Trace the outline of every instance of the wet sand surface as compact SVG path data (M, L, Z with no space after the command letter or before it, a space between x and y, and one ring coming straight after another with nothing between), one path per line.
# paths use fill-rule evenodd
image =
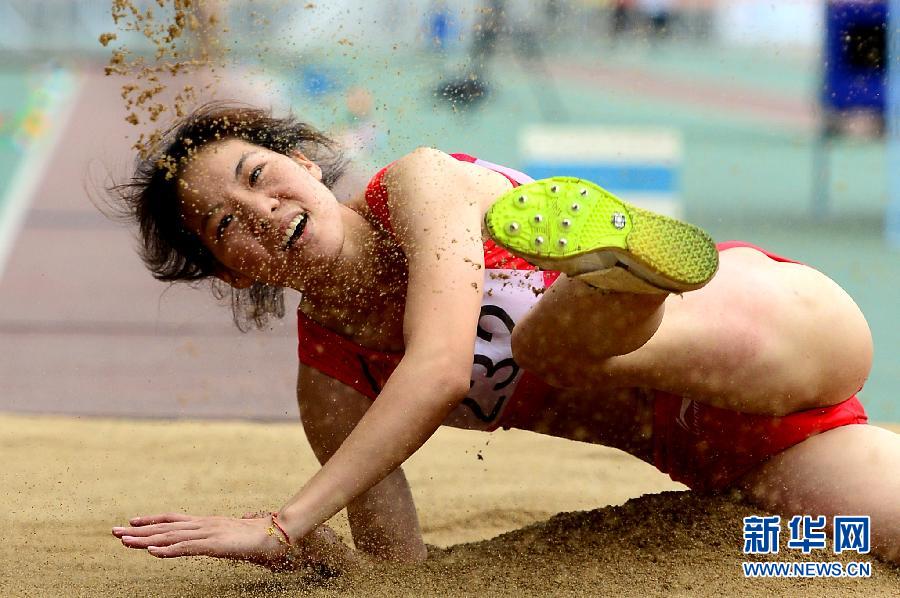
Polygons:
M742 542L741 518L759 511L728 498L698 498L650 467L619 451L513 431L489 435L442 429L405 467L417 500L426 541L433 547L428 562L418 566L373 567L326 580L311 573L275 574L252 566L205 559L156 560L143 551L125 549L109 531L133 515L175 510L198 514L239 515L244 512L277 508L318 467L298 424L217 421L125 420L41 416L1 415L0 440L5 465L0 471L0 524L5 531L0 548L0 596L148 596L411 595L600 595L881 596L900 595L900 570L874 559L872 579L744 579L740 569ZM783 548L773 560L833 560L830 553L803 555ZM331 523L346 537L345 520L340 515Z

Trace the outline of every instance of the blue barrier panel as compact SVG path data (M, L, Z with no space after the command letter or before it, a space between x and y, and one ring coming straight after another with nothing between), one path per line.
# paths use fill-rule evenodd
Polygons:
M592 181L616 193L626 194L632 192L648 192L674 194L676 190L676 174L673 168L661 166L650 166L643 164L622 164L610 165L572 162L558 163L535 162L528 163L525 169L528 175L536 179L558 176L574 176Z
M535 125L524 129L520 137L521 165L527 174L537 179L555 176L572 176L587 179L639 206L680 218L683 211L678 192L678 176L682 158L682 145L679 132L670 128L551 125Z
M825 73L822 101L825 108L840 112L857 109L868 109L883 113L885 107L886 37L887 3L883 0L873 0L862 2L855 0L830 0L826 8Z

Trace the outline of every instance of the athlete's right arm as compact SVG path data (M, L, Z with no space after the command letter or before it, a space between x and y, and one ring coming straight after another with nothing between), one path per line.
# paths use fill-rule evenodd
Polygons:
M427 556L411 491L402 469L398 467L378 484L348 505L348 517L356 547L378 558L406 562L420 562ZM301 365L298 377L297 395L301 418L306 435L316 456L323 465L339 447L371 405L371 400L344 384L312 368Z

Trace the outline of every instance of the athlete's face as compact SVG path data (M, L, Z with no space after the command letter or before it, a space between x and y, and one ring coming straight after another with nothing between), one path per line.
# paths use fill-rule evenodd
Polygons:
M254 281L283 286L301 286L310 271L325 266L341 253L344 231L340 215L341 207L329 189L323 185L321 168L298 152L287 156L235 138L206 145L192 157L179 178L179 195L185 225L196 234L227 270L219 273L219 277L235 286L247 286Z

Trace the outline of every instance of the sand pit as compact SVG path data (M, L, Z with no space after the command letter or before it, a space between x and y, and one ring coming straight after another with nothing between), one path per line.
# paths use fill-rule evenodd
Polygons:
M254 567L204 559L157 560L142 552L124 549L108 530L132 515L167 510L228 515L275 507L317 468L298 424L112 420L0 415L0 442L5 462L0 474L0 523L6 531L0 550L0 596L94 596L105 595L178 596L367 595L548 595L606 595L877 596L900 595L900 570L875 560L872 578L857 580L745 580L741 575L741 517L759 512L726 499L700 500L660 474L619 451L516 432L489 435L442 429L408 464L407 471L416 497L427 543L434 546L429 562L417 567L371 568L327 580L308 574L272 574ZM663 490L614 508L630 497ZM336 517L335 528L346 535L346 523ZM782 551L781 559L798 559L792 551Z

